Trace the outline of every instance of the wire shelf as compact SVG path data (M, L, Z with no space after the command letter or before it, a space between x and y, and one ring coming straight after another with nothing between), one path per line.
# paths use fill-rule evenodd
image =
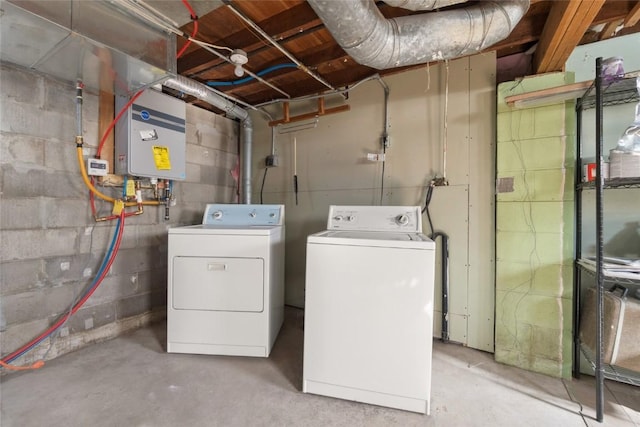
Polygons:
M621 188L619 189L630 188L640 188L640 177L631 177L627 178L621 178L605 179L603 188L607 189L609 188L614 189ZM588 182L583 182L578 184L577 187L578 190L583 189L595 189L595 181Z
M605 378L629 384L636 386L640 386L640 372L634 371L614 365L603 364L604 374ZM592 350L582 343L580 346L582 353L595 373L595 355Z
M607 84L603 84L602 88L603 100L603 106L608 106L617 105L640 101L640 97L638 94L636 79L640 74L640 72L627 73L623 78ZM577 107L584 110L596 107L596 98L593 93L594 85L592 85L585 93L583 97L578 100Z
M631 285L636 285L640 284L640 274L629 273L619 274L613 273L609 271L605 267L603 270L603 280L610 283L614 283L624 285L624 284ZM586 272L595 278L596 271L595 270L595 266L591 264L588 260L581 259L577 261L577 264L582 271ZM635 279L634 276L639 276Z

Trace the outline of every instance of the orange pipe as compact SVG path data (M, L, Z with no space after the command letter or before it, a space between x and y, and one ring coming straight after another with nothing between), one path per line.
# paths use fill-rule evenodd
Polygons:
M45 363L43 360L39 360L30 365L22 366L18 366L9 364L4 362L5 361L0 360L0 366L1 366L6 369L16 371L28 370L32 370L39 369L43 367Z

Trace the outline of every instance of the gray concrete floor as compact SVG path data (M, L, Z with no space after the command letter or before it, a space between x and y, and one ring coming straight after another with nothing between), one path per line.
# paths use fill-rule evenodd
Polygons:
M490 354L451 344L435 343L433 359L432 412L430 416L301 393L303 329L302 310L287 309L287 319L269 359L175 354L165 353L165 324L157 324L107 342L100 343L51 361L40 371L3 375L0 390L2 427L49 426L386 426L640 426L640 388L607 381L604 424L595 422L593 378L584 375L580 380L560 380L498 364Z

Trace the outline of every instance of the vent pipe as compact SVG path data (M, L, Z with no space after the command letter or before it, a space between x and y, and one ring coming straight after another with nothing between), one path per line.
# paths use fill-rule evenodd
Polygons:
M338 44L359 64L382 70L397 67L455 58L476 53L506 38L528 10L530 0L508 0L497 2L482 2L465 8L386 19L381 13L373 0L354 0L346 1L324 0L308 0L310 5L321 19ZM466 0L385 0L388 4L401 6L414 10L426 10L462 2Z
M418 11L431 10L466 2L468 0L382 0L387 4L394 7L398 7L414 11Z
M241 124L241 164L242 168L241 177L242 186L241 197L241 203L246 204L251 204L251 164L252 160L251 156L253 128L251 119L247 111L214 92L207 86L194 80L181 76L176 76L163 82L164 86L174 89L202 100L225 112L227 116L240 120Z

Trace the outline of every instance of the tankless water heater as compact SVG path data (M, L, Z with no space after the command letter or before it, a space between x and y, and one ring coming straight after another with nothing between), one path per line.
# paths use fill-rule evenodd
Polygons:
M177 180L182 180L186 178L186 144L185 127L186 107L183 101L152 89L147 89L136 99L116 125L114 169L116 174ZM125 95L116 95L116 111L120 111L129 101L129 97Z

